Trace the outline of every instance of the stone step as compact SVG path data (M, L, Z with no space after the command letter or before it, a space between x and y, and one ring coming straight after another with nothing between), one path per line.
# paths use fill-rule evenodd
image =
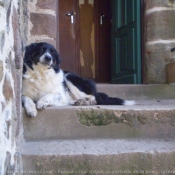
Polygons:
M103 175L112 174L175 174L175 164L174 160L175 154L175 140L171 139L156 139L152 140L148 139L139 140L135 139L129 139L125 140L121 139L84 139L82 140L57 140L53 141L31 142L26 142L23 151L22 155L23 161L23 173L42 174L56 174L60 175L64 174L68 175L69 174L79 175L92 174L92 175L99 174Z
M144 85L146 84L134 85L126 85L106 84L97 84L97 90L100 92L104 92L113 97L119 97L124 99L135 100L139 100L156 99L175 99L175 85L173 84L152 84Z
M53 139L82 139L105 138L175 138L175 100L152 100L136 101L136 105L132 106L109 106L75 107L70 106L60 107L49 107L39 112L37 118L31 118L26 116L24 111L23 123L24 121L24 136L27 141L35 141Z

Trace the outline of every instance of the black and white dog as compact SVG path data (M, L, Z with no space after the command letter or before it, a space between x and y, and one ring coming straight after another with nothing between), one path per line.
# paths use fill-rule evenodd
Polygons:
M40 43L34 43L26 47L25 55L24 56L23 75L22 98L23 105L28 115L32 117L37 117L37 109L42 109L48 106L78 105L80 106L83 105L132 105L135 103L132 101L125 101L119 98L112 98L107 96L106 94L97 92L96 87L94 81L80 77L75 74L70 72L64 71L59 67L61 61L58 54L56 50L52 45L47 43L42 42Z

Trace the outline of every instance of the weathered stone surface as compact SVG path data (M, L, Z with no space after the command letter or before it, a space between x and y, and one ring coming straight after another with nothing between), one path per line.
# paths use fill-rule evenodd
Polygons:
M16 116L18 119L17 121L16 132L13 133L17 134L14 136L16 137L20 134L22 121L21 114L22 108L21 93L22 75L21 77L22 73L22 70L18 70L16 73L16 77L14 85L15 89L15 104L16 110L15 108L16 112L15 110L16 114Z
M36 42L46 42L50 44L52 44L56 49L56 41L55 40L47 39L40 39L42 40L37 39Z
M0 45L0 49L2 53L3 51L3 50L5 39L5 32L4 31L0 33L0 42L1 40Z
M77 111L77 115L79 119L80 123L81 123L86 126L97 126L108 125L112 123L120 123L125 124L131 127L137 127L140 125L148 125L153 123L156 124L154 125L163 123L166 124L168 123L173 126L175 125L175 121L174 114L175 116L175 111L155 111L138 111L130 110L126 111L122 111L104 110L106 109L98 110L91 109L89 110L82 110L84 109ZM171 121L170 123L168 122Z
M162 84L152 84L128 85L110 84L97 84L97 91L99 92L103 92L107 94L112 97L119 97L123 99L132 100L145 100L162 99L175 99L175 87L174 85Z
M22 44L20 32L19 19L19 15L15 9L15 7L13 10L12 23L14 34L14 41L15 61L11 61L10 64L11 68L10 68L12 73L14 84L14 90L15 96L13 110L13 117L18 120L17 121L16 123L13 123L13 138L19 136L21 127L21 117L20 119L21 113L21 90L22 70L23 59L22 56Z
M19 12L20 18L17 20L19 20L21 25L19 26L20 28L20 33L22 40L21 38L22 44L22 52L24 49L24 45L25 47L28 39L29 39L28 36L28 29L29 31L28 26L29 19L28 8L28 0L25 0L21 1L21 9L20 7Z
M170 48L174 47L173 46L173 44L156 44L152 45L147 45L145 51L144 68L144 83L152 84L161 83L166 83L166 64L173 62L175 59L170 57Z
M155 153L157 152L149 153L150 152L145 153L141 153L135 152L137 153L126 153L120 154L120 153L112 155L87 155L83 154L75 155L48 155L38 156L34 155L28 156L23 156L24 164L24 171L31 171L37 174L54 174L61 175L66 174L66 175L70 174L75 175L94 175L98 174L103 175L112 174L116 175L129 174L142 174L149 175L153 174L154 175L158 174L161 175L174 174L175 161L174 160L175 156L175 152L165 153Z
M6 173L4 174L12 174L14 172L14 168L12 168L11 163L11 153L7 151L6 154L6 158L4 166L4 170Z
M142 106L136 106L129 108L122 106L115 106L110 109L100 106L99 108L95 107L97 106L80 109L82 108L70 107L52 108L48 108L44 110L39 112L37 117L33 119L25 115L25 111L23 114L24 128L24 135L27 141L31 141L51 139L72 139L105 138L170 138L168 137L175 138L175 110L150 110L150 105L146 105L144 110ZM154 108L159 109L163 108L163 106L151 105ZM132 110L138 108L140 110Z
M0 82L1 82L4 75L3 64L2 60L1 62L0 60Z
M4 3L2 2L0 2L0 6L4 7Z
M1 0L1 6L3 6L6 10L8 8L11 0Z
M175 62L167 64L166 69L166 77L167 83L175 83L175 75L174 77L175 73Z
M153 13L150 14L145 16L145 21L146 21L145 25L146 31L146 41L150 41L162 39L165 40L171 40L175 39L175 34L174 30L175 24L175 20L173 20L172 16L175 16L175 11L162 11Z
M38 0L36 6L37 6L42 9L50 9L56 11L57 7L57 1L55 0L48 0L50 1L46 0Z
M14 43L15 59L15 65L16 69L21 69L22 67L22 61L23 63L22 57L22 53L21 49L22 51L21 44L21 38L19 30L18 19L19 19L18 16L17 12L14 7L13 11L12 22L14 34Z
M57 30L56 23L56 18L54 16L46 14L41 14L31 13L30 16L31 21L33 25L33 28L31 30L31 34L34 35L46 35L50 37L55 39L56 37L56 28Z
M6 23L7 23L6 28L8 34L10 31L10 23L11 9L12 1L9 1L9 5L7 10Z
M9 101L14 98L13 91L11 84L11 82L7 74L6 74L3 86L3 93L5 97L6 101Z
M170 7L174 5L175 4L174 0L146 0L145 2L145 6L146 10L156 7Z
M20 105L21 101L19 99L21 95L17 95L16 91L20 91L21 82L17 80L16 74L16 70L21 70L22 68L21 63L19 59L15 60L14 55L19 58L22 54L21 49L20 31L22 34L22 30L20 30L20 24L21 26L25 25L21 19L23 14L22 11L22 3L27 0L22 1L14 0L0 0L0 43L0 57L1 55L0 62L0 90L2 94L0 96L0 116L1 118L0 123L0 127L2 131L0 134L0 153L1 151L0 160L0 174L15 174L14 171L16 167L19 167L15 155L15 150L17 150L21 144L22 139L16 138L16 129L17 131L16 123L20 121L21 114L16 115L17 113L17 108L16 106ZM22 36L27 36L26 33ZM16 65L14 64L16 60Z

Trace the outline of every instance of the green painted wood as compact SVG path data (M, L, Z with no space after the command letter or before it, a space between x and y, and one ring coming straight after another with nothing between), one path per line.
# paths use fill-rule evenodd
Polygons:
M123 84L140 84L141 82L141 26L140 22L141 18L140 8L141 4L140 0L112 0L112 30L111 34L112 40L111 39L112 45L112 83Z

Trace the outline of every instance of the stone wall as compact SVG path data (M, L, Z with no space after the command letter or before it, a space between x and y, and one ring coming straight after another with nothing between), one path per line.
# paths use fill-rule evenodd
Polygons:
M21 93L20 95L21 87L22 63L22 57L23 45L25 45L26 40L21 38L26 34L22 34L27 28L25 25L27 24L26 17L26 10L23 6L23 4L26 8L26 0L0 0L0 174L14 174L14 172L20 171L21 159L20 160L21 151L20 147L22 142L22 138L21 133L22 133L21 102Z
M28 0L29 16L29 26L28 35L28 44L32 43L33 42L47 42L56 46L57 28L57 18L56 20L57 12L57 5L58 1L54 0L30 0L29 2Z
M144 55L144 74L143 79L144 83L166 83L166 64L170 63L174 61L175 61L175 57L174 56L170 51L171 48L175 47L175 19L174 21L175 13L175 0L146 0L144 1L145 5L144 27L144 36L145 41L144 46L145 46Z

